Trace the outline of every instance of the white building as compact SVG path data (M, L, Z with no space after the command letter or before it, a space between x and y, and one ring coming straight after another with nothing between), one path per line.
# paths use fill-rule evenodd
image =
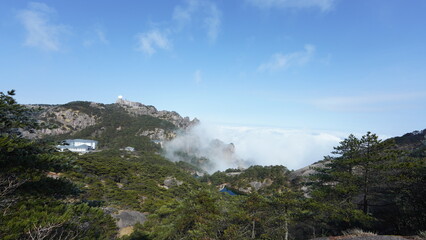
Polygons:
M129 146L124 148L125 151L133 152L136 150L132 147Z
M99 142L94 140L76 139L68 139L64 141L62 145L58 145L57 147L59 150L60 151L68 150L73 152L84 153L91 151L96 149L98 143Z

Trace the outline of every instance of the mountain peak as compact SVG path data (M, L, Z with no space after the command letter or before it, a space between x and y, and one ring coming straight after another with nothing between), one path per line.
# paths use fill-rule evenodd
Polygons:
M123 99L120 95L116 101L116 104L124 108L128 113L136 115L148 115L162 119L168 121L172 123L177 127L185 129L191 126L198 124L199 120L195 118L191 121L189 117L184 117L180 116L177 112L173 111L165 111L167 110L158 111L154 106L150 105L145 105L141 103L131 101Z

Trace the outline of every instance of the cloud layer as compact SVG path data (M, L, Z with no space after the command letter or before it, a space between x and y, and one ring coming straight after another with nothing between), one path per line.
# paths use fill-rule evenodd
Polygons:
M209 157L215 163L211 167L210 172L217 170L224 170L228 168L235 168L241 166L248 167L248 165L283 165L291 169L298 169L306 166L316 161L321 160L333 150L333 146L337 146L341 139L347 136L343 134L313 131L297 130L288 130L276 128L244 127L235 127L211 125L201 123L188 133L178 136L176 141L173 145L173 150L180 148L185 151L183 146L200 145L199 149L206 149L212 140L218 139L227 144L233 143L235 147L235 156L232 158L228 158L221 155L214 155L214 151L207 150L198 152L201 156Z
M32 2L28 4L27 9L21 10L17 15L17 17L23 25L26 31L26 35L25 44L27 46L34 47L49 51L56 51L60 50L61 46L60 40L63 34L67 33L67 27L57 24L52 23L50 19L51 15L55 14L55 10L47 5L43 3Z

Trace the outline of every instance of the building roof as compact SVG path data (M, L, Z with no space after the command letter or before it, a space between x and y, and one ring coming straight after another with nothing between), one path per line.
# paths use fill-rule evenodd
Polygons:
M238 195L237 194L230 190L225 187L221 190L220 191L220 192L227 193L231 195L232 196Z
M93 142L97 143L99 141L94 140L80 139L67 139L64 141L69 142L80 142L93 143Z
M87 148L85 149L91 148L91 146L84 144L82 145L77 146L61 145L57 146L58 148L67 149L74 149Z

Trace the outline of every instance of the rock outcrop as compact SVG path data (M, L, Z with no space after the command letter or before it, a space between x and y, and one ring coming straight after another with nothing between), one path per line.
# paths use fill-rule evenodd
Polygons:
M322 162L317 162L310 165L294 171L290 173L290 179L294 179L297 177L307 177L315 173L315 168L321 168L325 167L325 162L320 161Z
M145 136L151 139L152 140L159 140L163 141L166 140L170 140L176 137L176 133L171 131L167 131L164 129L160 128L156 128L153 130L147 130L138 132L136 135L141 136Z
M164 186L166 186L168 188L175 186L179 186L183 184L183 181L180 181L178 180L174 177L167 177L164 181Z
M24 137L31 138L42 138L47 135L52 136L64 134L72 135L88 127L101 123L105 117L109 116L110 111L116 111L118 106L126 111L118 110L126 115L134 116L147 115L170 122L178 129L183 130L197 124L199 120L195 118L191 121L189 117L183 117L173 111L159 111L153 106L145 105L141 103L128 101L129 100L118 99L116 103L107 105L99 103L78 101L69 103L62 105L45 105L41 104L27 105L28 108L36 109L35 118L47 126L32 132L27 131L23 132ZM153 130L144 130L133 133L138 136L144 136L148 137L152 140L158 140L163 141L172 139L176 136L175 132L157 127ZM105 128L100 128L95 130L91 137L99 137L104 132ZM115 131L121 131L121 125Z
M144 223L147 219L144 213L138 212L139 211L125 210L119 210L118 213L112 213L111 216L116 219L117 219L117 227L122 228L123 228L135 225L137 223Z
M28 132L23 132L23 136L30 138L38 138L42 137L46 135L54 135L65 134L79 131L93 125L97 124L99 119L95 115L90 115L79 110L69 108L61 106L55 105L44 105L41 109L40 113L38 114L37 118L41 122L47 123L51 125L55 125L55 128L45 128L36 130L32 133Z
M119 229L119 232L118 237L122 237L128 235L130 235L133 231L133 226L137 223L143 224L147 219L146 214L137 211L129 210L118 210L114 208L110 207L107 207L103 209L105 213L110 215L116 220L116 224Z
M176 127L186 129L200 122L195 118L192 120L189 119L189 117L184 117L180 116L177 112L173 111L159 111L153 106L149 105L145 105L141 103L125 100L121 98L117 98L116 104L124 108L128 112L132 114L139 115L147 115L159 118L173 123Z
M251 193L257 191L261 189L269 186L272 185L273 181L272 179L267 178L262 181L252 181L247 184L250 186L246 187L241 187L237 189L240 191L246 193Z

